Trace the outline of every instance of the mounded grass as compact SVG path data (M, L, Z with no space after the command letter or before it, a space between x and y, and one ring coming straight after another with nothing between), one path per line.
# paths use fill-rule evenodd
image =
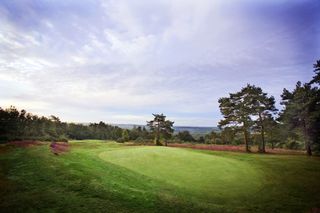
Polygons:
M57 156L52 154L48 145L17 148L4 145L0 146L0 212L7 212L106 212L221 212L307 212L320 206L320 160L316 157L281 155L269 155L206 151L177 148L141 146L125 146L112 142L92 141L70 141L70 151Z
M146 176L180 188L191 194L199 196L206 202L210 202L211 199L219 200L219 203L224 203L224 198L236 199L239 197L244 197L249 193L256 193L260 188L261 184L259 183L260 173L257 171L246 162L220 156L205 154L191 150L185 149L162 147L136 147L128 149L121 149L102 152L99 157L109 162Z

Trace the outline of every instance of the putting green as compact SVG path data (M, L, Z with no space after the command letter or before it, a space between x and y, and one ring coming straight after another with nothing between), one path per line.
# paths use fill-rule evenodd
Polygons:
M259 191L262 176L259 171L253 167L248 163L244 161L218 156L208 154L185 149L162 147L132 147L124 149L117 149L100 153L99 157L108 162L126 168L154 179L168 183L190 192L190 193L203 198L215 198L234 197L235 199L240 196L246 196L254 194L258 189Z

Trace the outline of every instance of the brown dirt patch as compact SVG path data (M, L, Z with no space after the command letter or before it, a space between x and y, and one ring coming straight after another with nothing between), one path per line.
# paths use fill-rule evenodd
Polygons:
M66 142L52 142L50 145L51 152L56 155L58 155L69 151L70 149L70 147L68 143Z

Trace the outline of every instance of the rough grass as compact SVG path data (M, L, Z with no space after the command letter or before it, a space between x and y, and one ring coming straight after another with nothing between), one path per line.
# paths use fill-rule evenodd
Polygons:
M49 145L22 147L9 147L1 144L0 150L0 212L153 212L310 212L312 208L320 208L320 159L314 157L283 155L267 155L226 152L219 152L200 150L175 148L142 146L136 147L120 145L112 142L90 141L71 141L69 152L58 156L51 153Z

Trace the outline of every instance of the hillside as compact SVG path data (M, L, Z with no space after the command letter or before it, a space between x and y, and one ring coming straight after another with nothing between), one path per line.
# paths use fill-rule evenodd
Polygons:
M87 141L72 141L60 147L57 154L52 153L48 143L30 143L23 147L19 143L0 146L0 212L7 212L142 212L310 212L315 207L320 207L319 197L320 191L320 166L318 158L309 158L299 155L265 155L225 152L206 151L178 148L147 146L127 146L110 141L85 140Z

